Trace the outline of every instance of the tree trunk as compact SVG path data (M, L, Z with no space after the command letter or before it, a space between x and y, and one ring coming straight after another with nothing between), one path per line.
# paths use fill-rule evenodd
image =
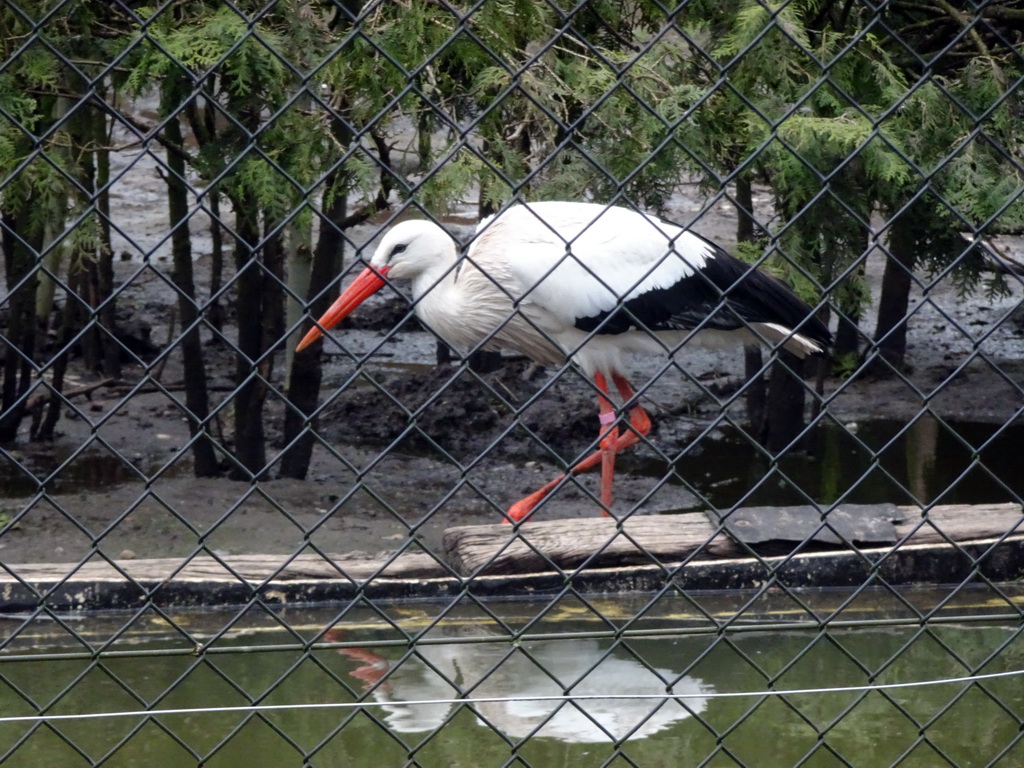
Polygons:
M223 332L224 320L224 306L219 295L223 284L224 247L220 217L220 192L216 189L211 189L208 194L209 205L212 219L211 226L210 294L210 298L207 309L207 317L212 327L219 332Z
M210 297L205 310L206 321L219 333L223 332L224 312L220 294L223 283L223 272L224 254L220 206L221 192L215 185L207 188L206 193L210 215L211 254L210 265ZM204 107L201 113L198 109L195 100L189 100L183 110L186 119L198 145L202 148L214 142L217 134L217 110L214 106L215 100L207 94L216 91L216 76L211 76L206 85L207 90L204 94Z
M110 205L108 185L110 173L110 161L108 145L106 138L106 114L99 110L92 110L92 128L93 154L95 161L95 189L101 190L94 198L100 231L100 243L98 257L98 273L99 289L104 302L100 314L100 321L108 331L103 337L103 369L106 377L121 378L121 346L114 334L116 327L116 298L114 294L114 256L111 244Z
M220 207L221 193L218 187L209 190L208 198L211 217L210 300L208 310L208 316L212 326L219 332L223 331L225 316L224 305L219 295L223 284L224 252L224 242ZM214 100L206 96L203 117L204 135L209 139L216 135L218 110L214 107ZM212 92L215 88L215 81L213 77L208 85Z
M80 299L84 302L84 306L80 306L81 325L80 344L83 367L94 373L99 373L101 369L101 328L96 311L100 302L99 283L94 252L86 255L72 255L72 264L77 263L81 278L78 282ZM76 269L73 265L72 270Z
M7 344L3 360L2 403L0 410L0 443L10 442L16 439L18 429L26 408L25 397L32 380L37 318L35 312L35 301L38 277L24 278L34 272L42 238L33 234L28 219L33 206L31 199L14 214L3 211L2 239L5 271L9 293L7 300L8 311Z
M91 371L102 371L108 377L120 377L120 345L116 337L116 304L113 298L113 253L110 247L109 196L105 190L100 196L95 192L109 180L109 155L105 145L106 116L101 110L89 109L76 114L69 124L71 155L75 159L78 185L75 194L78 198L80 210L91 215L83 221L81 226L90 226L94 220L98 233L98 246L80 254L71 260L71 264L78 264L85 274L80 294L92 311L89 317L83 317L83 331L81 341L84 365Z
M860 307L848 307L837 312L837 328L833 346L833 352L837 357L848 356L856 357L859 355L860 343L862 335L859 325L861 314Z
M217 456L213 443L206 429L209 412L207 377L198 322L200 314L196 302L190 233L188 227L188 188L185 180L186 166L184 157L175 149L168 147L166 154L169 174L167 174L169 222L171 227L173 278L178 291L177 306L183 332L180 343L183 362L186 414L192 445L195 477L210 477L218 474ZM182 147L182 135L177 118L172 118L165 124L165 134L172 147Z
M62 268L64 249L62 244L54 244L56 234L62 230L64 222L64 210L66 201L59 205L53 200L43 226L44 235L40 244L40 252L45 251L40 260L43 268L38 273L34 315L44 323L44 329L48 327L54 304L56 281L49 275L58 275Z
M301 337L299 322L305 311L305 304L308 299L313 258L311 243L311 232L308 226L301 226L294 220L288 230L287 265L287 280L288 294L285 300L285 328L293 329L285 341L285 362L284 369L286 379L290 379L291 368L294 362L295 348Z
M294 356L288 372L287 397L289 406L286 410L284 429L285 448L281 459L280 476L303 479L309 471L318 420L314 415L317 409L322 379L323 340L319 340L309 348ZM328 308L336 296L329 289L341 272L345 241L342 232L346 224L348 201L346 190L350 178L343 167L332 171L327 178L322 199L327 204L322 212L318 237L310 266L309 285L306 293L307 307L310 317L300 330L303 334L311 328L313 318L319 318ZM387 143L381 138L378 144L382 164L381 185L375 205L376 211L385 210L392 183L390 177L390 162ZM347 123L337 119L332 128L338 147L348 147L355 138Z
M238 337L236 349L236 391L234 397L234 454L237 461L231 472L231 479L246 480L261 476L265 471L266 461L263 418L263 405L266 395L266 384L259 378L257 367L263 352L263 279L258 247L260 239L257 202L249 195L231 197L235 213L236 320L238 327Z
M50 361L51 375L44 414L37 424L33 423L31 439L35 441L52 441L55 437L56 426L59 422L64 399L61 395L70 356L70 345L77 318L80 314L78 302L69 299L65 303L61 316L61 322L55 342L56 356ZM80 271L69 277L69 291L76 293L83 291L86 280L86 273Z
M104 325L105 314L100 310L105 299L98 261L98 249L91 244L78 244L76 251L70 254L68 280L77 283L80 308L81 326L79 337L83 365L88 371L99 372L102 367L103 351L109 343L116 343L113 338L114 324ZM68 139L70 144L69 159L73 162L77 185L72 193L77 215L84 215L78 227L98 226L99 214L94 210L96 173L94 158L94 116L91 110L78 110L67 122ZM57 354L64 355L69 351L61 348ZM54 388L58 387L58 381L53 381Z
M300 479L304 479L308 473L318 420L310 417L317 409L322 376L323 341L319 340L294 358L290 369L287 396L290 407L286 411L284 429L285 449L281 459L280 476ZM312 327L312 319L320 317L329 307L334 298L328 288L341 271L345 241L340 228L347 211L347 197L343 191L346 176L338 171L333 171L325 187L324 199L329 201L328 208L324 210L318 239L313 257L307 294L310 317L301 329L304 333Z
M264 390L263 395L264 401L270 388L268 383L273 380L276 351L284 336L284 273L285 249L283 243L283 232L274 222L265 222L263 243L261 247L263 269L260 270L261 282L261 347L262 357L257 366L257 370Z
M744 349L744 374L746 382L745 397L748 423L750 432L758 441L763 443L767 427L767 380L765 374L762 370L763 364L763 356L760 348L753 345L746 345Z
M802 379L804 362L789 352L779 351L777 360L773 363L770 373L766 406L768 417L765 430L764 445L771 454L776 456L783 452L801 432L804 426L805 388Z
M45 220L43 227L43 235L38 252L42 255L40 260L44 269L39 271L36 283L35 308L35 316L42 321L44 330L49 327L50 317L52 313L57 284L54 276L60 275L65 249L63 244L53 245L63 231L67 212L67 200L59 194L52 194L47 196ZM55 123L66 119L69 108L73 101L69 96L59 96L51 102L53 118ZM54 153L61 158L61 165L66 168L72 166L71 149L65 141L60 141L53 149ZM72 86L65 80L63 84L68 93L74 92Z
M833 345L833 354L838 358L858 359L862 345L866 341L865 335L860 328L864 305L871 300L863 298L858 291L839 291L836 297L837 304L837 328ZM862 259L848 279L865 282L865 263ZM862 254L871 248L873 243L868 231L864 230L860 246Z
M748 422L751 432L758 440L763 441L767 427L767 413L766 408L768 383L765 375L762 371L763 361L761 349L754 345L744 347L744 375L746 382L745 394ZM736 177L736 194L737 222L736 237L738 243L754 242L755 222L753 213L752 182L749 174L742 174Z
M749 174L744 173L737 176L735 182L736 191L735 198L737 213L737 227L736 234L737 242L754 242L755 222L752 194L752 180Z
M913 270L916 258L917 244L910 215L903 215L894 222L890 232L888 253L885 264L874 339L877 352L881 360L872 366L872 372L878 375L892 375L904 367L907 337L907 315Z

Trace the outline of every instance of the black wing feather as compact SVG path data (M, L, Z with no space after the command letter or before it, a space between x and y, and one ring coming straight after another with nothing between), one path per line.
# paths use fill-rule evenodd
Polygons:
M831 343L831 334L817 318L810 317L812 310L781 282L737 259L709 242L709 254L703 269L666 288L654 289L626 301L615 309L575 320L575 327L583 331L614 335L632 330L642 326L652 331L705 329L738 330L752 323L773 323L791 329L799 328L799 333L824 347Z

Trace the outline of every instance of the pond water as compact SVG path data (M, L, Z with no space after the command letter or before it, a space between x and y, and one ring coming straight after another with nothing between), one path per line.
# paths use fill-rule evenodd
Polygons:
M908 424L902 421L876 420L845 426L828 420L810 434L807 455L789 455L774 463L753 441L733 430L720 430L694 443L675 463L677 475L716 508L727 509L733 506L827 504L842 500L847 503L944 504L998 503L1024 500L1024 453L1024 421L998 424L940 420L926 416ZM664 473L664 465L643 468L652 474Z
M54 621L52 630L18 634L0 654L0 716L53 714L263 705L343 705L319 708L244 712L199 712L51 722L48 726L0 722L0 750L8 753L4 766L76 765L243 766L435 766L449 768L492 766L791 766L967 766L1023 764L1024 685L1019 676L876 691L770 694L765 691L919 682L1024 669L1021 614L1024 588L971 587L951 592L937 589L707 594L697 593L610 599L467 603L454 607L427 603L322 609L272 608L225 612L97 616ZM633 695L633 699L588 698L565 704L543 699L568 692L588 696ZM452 701L461 696L478 699L474 705Z

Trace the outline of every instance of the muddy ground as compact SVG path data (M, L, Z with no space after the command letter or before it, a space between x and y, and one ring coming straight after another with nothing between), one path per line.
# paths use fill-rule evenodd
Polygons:
M185 556L203 548L222 553L296 552L311 547L323 552L378 552L419 545L436 550L443 529L452 525L497 522L502 509L544 483L590 444L598 431L592 387L571 370L560 376L511 357L499 371L477 376L455 365L435 367L435 341L412 321L391 332L405 305L393 295L374 300L330 346L323 397L327 404L311 469L307 480L273 479L255 484L191 477L178 350L172 351L154 387L155 367L127 366L121 381L75 399L75 409L68 409L55 445L35 445L23 440L8 449L0 516L18 522L0 536L0 560L6 563L80 560L96 550L108 557ZM882 418L910 421L926 407L948 420L1001 423L1021 416L1024 377L1024 323L1019 308L1024 293L1019 280L1011 279L1011 295L994 300L975 298L962 303L948 287L915 292L906 379L827 379L824 390L829 418L846 425ZM620 459L615 506L624 511L643 500L645 511L688 509L700 504L678 484L660 484L670 461L695 440L719 440L717 425L746 422L742 400L731 400L744 366L740 350L693 351L677 362L639 361L634 378L656 423L650 444ZM170 264L159 249L147 267L134 258L118 264L121 307L150 326L157 347L168 342L174 296L166 281ZM228 348L210 337L205 347L224 433L229 433L233 362ZM541 512L546 517L591 516L597 505L577 488L567 487ZM727 244L733 225L729 207L723 204L694 228ZM271 456L281 449L282 405L272 394L266 412ZM869 260L868 277L877 297L881 257ZM682 198L675 220L686 221L699 206ZM1018 258L1024 257L1021 240L1008 240L1001 245ZM71 388L95 379L75 369ZM207 274L206 257L197 261L197 275ZM722 478L736 473L736 468L721 467ZM146 251L144 232L135 248ZM41 491L35 479L48 479ZM686 475L685 460L676 469Z

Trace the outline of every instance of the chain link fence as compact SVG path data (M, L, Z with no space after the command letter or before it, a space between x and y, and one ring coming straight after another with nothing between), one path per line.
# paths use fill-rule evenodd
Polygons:
M3 251L0 554L0 762L27 765L752 766L1008 766L1024 764L1022 597L1024 294L1024 7L1019 3L519 0L158 3L16 0L0 6L0 209ZM769 345L704 349L696 337L633 361L622 435L639 433L627 412L641 404L655 427L622 455L610 505L596 476L570 470L600 446L596 387L571 363L547 365L479 343L452 350L417 313L404 282L389 283L311 349L295 352L300 339L369 261L384 232L405 219L431 219L467 246L480 219L541 199L583 201L648 213L691 230L787 284L834 336L828 353L801 361ZM524 524L507 524L510 505L561 473L567 474ZM690 327L700 331L728 300L729 288Z

